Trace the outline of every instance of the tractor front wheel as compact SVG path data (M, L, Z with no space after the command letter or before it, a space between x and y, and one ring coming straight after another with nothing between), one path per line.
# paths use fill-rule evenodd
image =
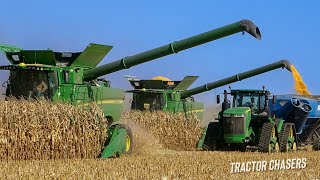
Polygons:
M220 150L220 143L218 142L219 138L219 134L221 129L221 127L218 122L210 122L207 129L206 136L204 140L203 149L206 150L212 151L216 151Z

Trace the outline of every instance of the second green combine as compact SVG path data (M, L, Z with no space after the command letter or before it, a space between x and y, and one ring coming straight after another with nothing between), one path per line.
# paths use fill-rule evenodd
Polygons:
M197 115L200 120L203 120L204 103L195 101L193 95L201 93L239 81L264 73L277 69L282 68L290 69L290 63L286 60L282 60L277 62L257 68L241 73L210 83L194 88L187 90L198 77L199 76L187 76L181 81L174 81L164 77L159 76L149 80L141 80L135 77L131 77L127 76L127 78L134 89L126 91L128 93L132 93L133 95L131 105L131 110L142 110L140 111L148 110L153 111L158 110L166 112L183 113L187 116L192 113Z

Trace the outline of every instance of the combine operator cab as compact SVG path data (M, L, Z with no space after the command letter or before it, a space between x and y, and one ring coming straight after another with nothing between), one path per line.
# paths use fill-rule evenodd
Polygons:
M151 111L162 110L164 106L165 102L164 96L163 92L161 92L154 90L146 90L142 93L137 91L132 91L133 95L133 99L131 105L131 109L143 111Z
M126 92L131 94L132 92L133 96L131 104L131 109L135 110L146 111L154 111L167 109L166 105L168 104L168 101L174 101L175 97L180 95L178 91L173 89L182 81L173 81L165 77L159 76L153 78L149 80L142 80L132 77L128 76L126 77L134 89Z
M8 97L12 96L20 98L24 98L28 99L35 98L40 98L51 99L54 95L56 91L58 86L57 73L54 71L43 70L43 68L41 67L30 66L26 69L15 68L15 66L2 66L1 69L9 69L10 71L9 79L2 84L6 87L6 96Z

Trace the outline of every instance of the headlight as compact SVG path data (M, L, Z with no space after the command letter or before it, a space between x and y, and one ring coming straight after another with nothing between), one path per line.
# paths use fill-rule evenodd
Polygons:
M231 114L223 114L223 117L231 117Z
M234 117L244 117L244 114L234 114Z

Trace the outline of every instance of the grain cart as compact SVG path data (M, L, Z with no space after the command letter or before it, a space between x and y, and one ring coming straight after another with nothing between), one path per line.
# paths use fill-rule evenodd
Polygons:
M313 144L315 150L320 150L320 96L316 95L313 95L309 97L298 95L286 94L288 95L276 95L274 96L275 100L274 99L274 104L270 103L270 111L278 117L283 117L284 119L288 119L288 121L299 123L301 123L300 129L297 129L297 132L299 143L304 144ZM306 118L301 121L297 121L287 114L285 110L289 108L291 109L290 104L293 104L291 99L299 99L300 102L305 104L309 104L312 108L309 114L305 114ZM296 105L292 106L296 107Z
M149 111L160 110L166 112L171 112L175 113L182 112L187 116L192 113L197 115L197 116L201 121L203 117L204 104L200 102L196 102L192 96L197 94L217 88L228 84L246 79L260 74L274 70L279 68L283 68L290 69L290 62L286 60L282 60L277 62L257 68L241 73L210 83L194 88L187 90L198 77L196 76L187 76L181 81L173 81L167 78L161 77L156 77L150 80L141 80L137 78L133 77L127 77L134 90L125 91L133 94L133 98L131 104L131 109L136 110L151 110Z
M221 38L240 32L247 32L256 38L261 40L261 35L259 30L250 20L241 20L241 21L216 29L150 50L131 56L125 57L119 60L100 66L96 67L112 48L111 46L95 44L91 44L82 52L57 52L50 50L26 50L8 45L0 45L0 49L4 52L11 65L1 66L0 69L10 71L9 79L2 85L6 87L6 97L12 96L20 98L43 98L58 102L62 101L76 105L87 105L90 103L95 102L100 106L106 117L110 126L108 130L109 135L104 148L99 156L103 158L108 157L118 156L124 153L130 153L132 150L132 136L130 128L123 124L118 124L123 108L124 90L117 88L112 88L109 81L98 77L108 74L159 58L168 55Z

